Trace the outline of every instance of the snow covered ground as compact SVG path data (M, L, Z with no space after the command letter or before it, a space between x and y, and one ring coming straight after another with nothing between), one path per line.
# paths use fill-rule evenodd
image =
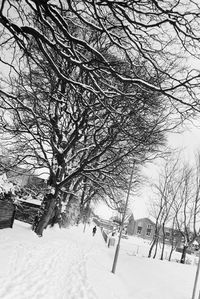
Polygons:
M122 244L115 275L111 271L115 248L112 247L108 248L104 242L99 229L94 237L92 237L92 227L87 227L85 233L83 233L83 226L75 227L68 229L63 229L55 228L46 230L43 238L38 238L31 230L29 225L15 220L13 229L8 229L0 230L0 298L5 299L120 299L191 299L192 291L196 267L192 265L183 265L176 263L170 263L166 261L153 260L142 257L138 257L131 255L129 250L125 250L125 239Z

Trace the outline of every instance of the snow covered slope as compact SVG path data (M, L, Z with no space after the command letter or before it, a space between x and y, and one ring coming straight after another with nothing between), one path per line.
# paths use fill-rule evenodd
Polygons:
M99 229L97 229L97 234L92 238L92 227L87 227L84 234L82 226L65 229L54 228L46 230L43 238L38 238L31 230L29 225L16 220L13 229L8 229L0 230L0 299L7 299L119 299L189 299L191 295L196 267L192 266L151 260L128 255L124 250L121 250L115 275L111 273L114 252L114 248L108 248L104 242Z

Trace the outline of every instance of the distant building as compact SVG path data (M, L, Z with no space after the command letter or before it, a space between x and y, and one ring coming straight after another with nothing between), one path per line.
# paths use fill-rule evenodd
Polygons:
M43 191L46 187L46 181L38 176L33 174L33 172L27 170L19 167L15 167L14 169L8 171L0 177L0 181L2 181L2 184L8 188L11 187L8 185L16 185L26 191L18 194L18 200L15 204L15 219L32 224L37 214L40 209L41 204L41 200L43 197L42 189ZM0 222L4 220L0 214ZM6 225L7 222L4 221L2 225Z
M136 220L135 221L133 217L129 219L129 222L127 226L127 234L140 237L144 239L151 240L155 237L156 225L153 221L148 218L141 218ZM163 238L165 238L165 243L172 244L172 243L178 247L181 246L182 238L181 232L177 230L173 230L173 229L169 227L165 227L164 230L164 235L161 227L159 227L158 230L158 237L161 242L163 241Z
M130 235L136 235L142 238L148 239L152 239L154 235L155 231L155 224L148 218L141 218L137 220L134 220L134 218L131 218L129 221L127 228L127 233Z

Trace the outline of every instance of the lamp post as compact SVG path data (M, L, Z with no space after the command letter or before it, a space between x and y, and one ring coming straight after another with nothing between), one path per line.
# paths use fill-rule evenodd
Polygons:
M197 285L199 275L200 267L200 250L199 252L199 258L196 272L194 285L193 288L192 299L195 299L195 297ZM200 299L200 292L198 298L199 299Z
M118 242L116 247L114 259L111 272L114 274L115 272L118 259L118 258L120 247L121 238L124 224L126 212L128 204L130 193L132 181L134 170L135 163L134 161L133 165L130 178L128 189L125 205L123 214L121 223L119 236L118 238Z

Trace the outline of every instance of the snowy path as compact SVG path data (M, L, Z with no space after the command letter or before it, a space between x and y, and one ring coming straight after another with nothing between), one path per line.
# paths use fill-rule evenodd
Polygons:
M8 229L0 230L0 299L191 299L192 289L196 267L174 263L131 256L125 251L125 243L122 244L118 261L116 275L112 274L111 271L115 249L107 247L104 242L99 229L97 230L97 234L93 238L91 232L93 227L87 227L85 234L82 226L69 229L61 229L55 228L46 230L43 238L38 238L30 229L29 225L16 221L13 229Z
M96 265L95 258L102 254L102 249L107 250L100 234L100 232L93 238L90 232L83 233L77 228L73 228L69 230L61 230L57 228L46 231L43 238L38 238L30 229L27 225L16 221L13 231L12 229L0 230L0 299L95 299L108 297L115 299L126 297L126 293L121 292L121 287L117 294L112 288L112 282L110 286L110 279L108 279L109 284L106 287L106 283L103 278L107 279L105 273L104 267L94 273L88 268L88 264L92 264L94 269ZM97 286L97 291L93 290L91 283L92 279L99 280L99 286ZM116 280L108 269L108 277L112 276L113 284ZM17 228L17 239L15 235ZM104 290L101 289L104 285Z
M1 290L0 291L0 298L21 298L19 299L35 298L66 298L66 293L70 299L81 298L85 298L92 299L96 297L89 284L87 281L84 258L80 259L80 253L76 247L58 249L56 244L51 244L51 248L43 246L34 247L34 256L31 248L28 245L22 248L18 244L16 247L16 251L11 255L8 267L9 269L7 276L0 279ZM46 255L49 254L50 258Z
M85 257L82 251L78 246L78 242L70 242L68 243L64 232L57 232L63 234L63 240L60 236L57 240L55 235L53 241L44 242L46 237L40 239L32 234L29 230L30 235L28 240L23 238L21 234L21 239L12 243L12 249L8 247L9 242L12 238L13 232L9 230L10 240L8 236L6 239L1 239L1 260L4 262L4 267L1 266L0 275L0 299L15 299L27 299L32 298L36 299L47 298L64 298L75 299L79 298L92 299L96 299L97 297L91 287L87 279L86 270ZM4 259L2 260L2 255L4 255Z

